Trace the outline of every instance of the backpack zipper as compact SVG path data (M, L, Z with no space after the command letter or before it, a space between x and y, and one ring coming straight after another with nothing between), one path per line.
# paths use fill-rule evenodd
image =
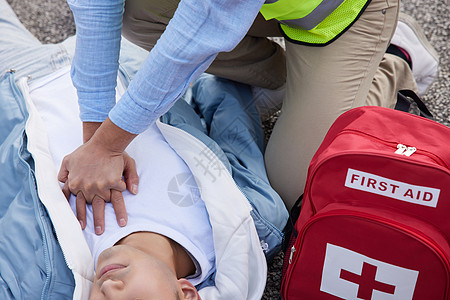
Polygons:
M445 161L435 154L431 152L422 149L418 149L413 146L407 146L401 143L386 141L379 138L363 132L351 129L345 129L339 133L335 138L341 135L346 134L353 134L361 136L393 148L393 149L397 149L393 153L403 155L409 157L415 153L423 155L429 157L439 165L448 169L450 168Z
M293 256L296 251L295 244L293 245L295 246L292 246L289 259L289 266L292 262Z
M407 146L402 144L398 144L397 146L397 150L394 152L395 154L404 155L408 157L410 156L417 151L417 148L415 147L407 147Z
M418 149L414 147L409 147L403 144L383 140L363 132L358 131L350 129L345 129L335 136L333 140L329 145L331 145L337 137L346 134L354 134L371 140L397 150L393 151L394 154L400 154L409 157L414 153L420 154L426 156L430 158L438 165L450 171L450 167L438 156L432 153L425 150ZM330 156L326 159L316 160L314 167L308 171L308 177L313 178L320 166L326 161L330 159ZM306 201L310 202L313 214L317 213L315 206L310 198L311 197L305 197ZM309 191L311 184L312 180L308 180L304 191ZM333 158L340 155L333 154L332 156ZM417 162L422 164L424 162ZM349 150L347 148L346 152Z

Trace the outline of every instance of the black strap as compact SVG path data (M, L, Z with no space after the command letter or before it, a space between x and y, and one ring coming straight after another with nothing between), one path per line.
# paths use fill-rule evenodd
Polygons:
M426 118L433 120L434 120L434 118L432 114L428 109L422 100L416 95L414 91L410 90L400 90L397 95L397 102L395 108L397 110L403 111L408 113L412 104L412 103L416 103L417 106L419 110L419 115Z
M295 223L296 223L299 216L303 197L303 193L295 203L293 207L291 209L289 213L289 217L286 225L284 230L284 234L282 246L283 252L286 252L286 250L288 246L292 235L296 238L298 234L297 230L295 228Z

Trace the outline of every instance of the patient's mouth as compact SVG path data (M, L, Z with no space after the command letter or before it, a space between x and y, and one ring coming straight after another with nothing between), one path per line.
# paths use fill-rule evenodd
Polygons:
M119 264L111 264L102 268L100 274L100 278L104 276L106 274L112 272L116 270L125 268L126 266Z

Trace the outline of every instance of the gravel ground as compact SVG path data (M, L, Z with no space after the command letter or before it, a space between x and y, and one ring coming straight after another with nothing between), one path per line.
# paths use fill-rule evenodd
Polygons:
M401 10L414 17L423 28L427 37L440 55L440 67L438 77L427 93L423 98L438 122L450 126L450 79L449 42L448 38L450 25L450 8L447 1L441 0L403 0ZM11 5L22 22L36 37L44 43L57 43L75 33L73 19L70 11L64 0L7 0ZM267 287L262 299L280 299L281 272L283 259L282 252L269 264ZM276 116L264 124L266 130L269 134L275 120Z

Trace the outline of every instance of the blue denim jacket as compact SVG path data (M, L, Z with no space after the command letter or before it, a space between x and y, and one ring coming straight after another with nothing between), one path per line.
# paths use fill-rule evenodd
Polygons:
M7 72L0 77L0 191L0 299L71 299L74 287L73 275L66 265L64 257L53 230L51 221L48 216L45 208L39 200L34 175L34 163L30 154L27 150L27 139L25 133L25 123L28 117L24 101L15 85L13 73Z

